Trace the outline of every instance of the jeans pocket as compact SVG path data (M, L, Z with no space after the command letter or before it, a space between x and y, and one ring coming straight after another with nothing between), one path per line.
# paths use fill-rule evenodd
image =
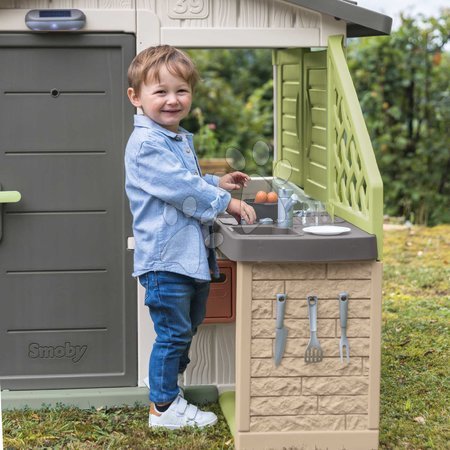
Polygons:
M142 286L143 286L145 290L145 294L144 303L147 306L149 306L151 297L151 291L153 290L152 285L157 283L156 277L154 276L154 272L148 272L138 277L139 281Z
M144 273L138 277L139 283L143 286L145 290L148 290L148 273Z

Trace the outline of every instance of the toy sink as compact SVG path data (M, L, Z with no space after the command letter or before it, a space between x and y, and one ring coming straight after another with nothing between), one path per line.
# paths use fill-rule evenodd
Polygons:
M300 233L292 229L286 228L279 228L273 225L238 225L236 226L231 226L230 229L234 232L240 235L255 236L276 236L297 235Z

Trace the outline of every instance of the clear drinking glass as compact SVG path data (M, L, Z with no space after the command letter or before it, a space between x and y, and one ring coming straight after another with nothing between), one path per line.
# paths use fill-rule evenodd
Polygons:
M333 206L331 202L327 202L322 204L322 208L320 212L320 223L324 225L329 225L334 223L334 204ZM333 209L333 213L330 212L332 207Z
M331 224L334 224L335 220L334 213L334 203L332 202L328 202L327 206L327 210L329 215Z
M321 215L323 208L323 206L321 202L316 200L314 203L314 214L313 212L314 220L314 225L317 226L321 223Z

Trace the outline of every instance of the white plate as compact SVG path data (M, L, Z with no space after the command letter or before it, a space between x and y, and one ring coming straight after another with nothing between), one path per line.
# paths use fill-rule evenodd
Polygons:
M303 231L309 233L319 235L337 235L351 231L351 229L347 227L327 225L322 225L324 226L312 226L304 228L303 227Z

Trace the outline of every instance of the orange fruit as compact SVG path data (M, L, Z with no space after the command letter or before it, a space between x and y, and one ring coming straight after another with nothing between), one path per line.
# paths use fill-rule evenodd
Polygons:
M267 196L266 192L262 191L258 191L255 197L255 203L265 203L267 200Z
M272 191L267 194L267 202L272 203L276 203L278 201L278 197L277 193Z

